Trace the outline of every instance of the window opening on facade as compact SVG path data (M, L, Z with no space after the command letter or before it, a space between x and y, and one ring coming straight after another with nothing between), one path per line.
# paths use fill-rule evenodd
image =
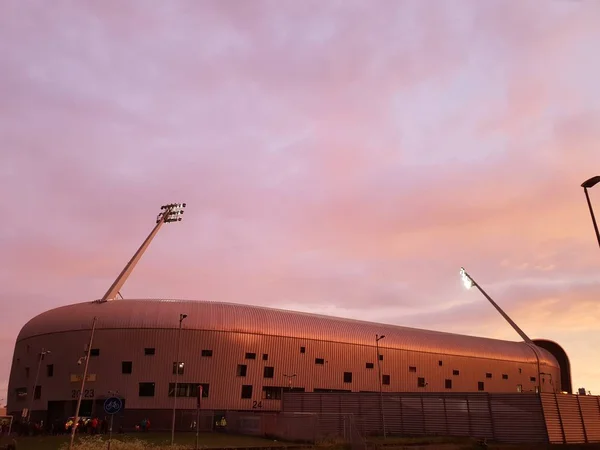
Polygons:
M343 377L344 384L345 383L351 383L352 381L352 372L344 372Z
M248 399L252 398L253 385L242 385L241 396L242 399Z
M452 389L452 380L450 379L445 379L445 388L448 389Z
M245 359L249 359L254 360L256 359L256 353L252 353L248 352L245 355Z
M507 380L508 378L508 374L502 374L502 379Z
M425 378L423 377L418 377L418 387L425 387L426 385Z
M367 362L366 364L366 368L369 369L373 369L374 367L374 363L371 363Z
M536 377L530 377L530 380L531 382L535 382L536 381Z
M100 349L98 348L92 348L90 351L90 356L96 357L100 355Z
M144 350L144 354L147 355L155 355L155 348L145 348Z
M305 353L305 349L306 350L304 346L301 346L300 349L300 353Z
M384 357L382 353L381 355L380 353L379 358L380 361L384 359Z
M174 374L183 375L184 373L185 362L179 362L179 365L177 362L173 362L173 368L172 373Z
M443 366L443 361L441 360L439 360L438 363L439 366Z
M416 366L409 366L409 372L417 373L415 372L417 371Z
M41 397L42 390L42 386L40 385L36 385L34 391L34 400L40 399Z
M177 383L177 397L187 397L198 398L198 387L202 385L202 398L208 398L210 385L207 383ZM168 397L173 397L175 390L175 383L169 383L168 392Z
M315 364L322 365L324 364L324 359L322 358L315 358Z
M455 369L453 371L453 375L456 376L460 375L460 371Z
M122 374L131 374L132 372L132 361L122 361Z
M268 354L263 354L262 357L263 361L267 361L268 359Z
M478 384L478 391L484 391L485 387L484 389L484 383L483 381L479 381Z
M155 394L155 383L153 382L140 382L139 385L139 390L138 395L141 397L153 397Z
M53 377L54 369L54 365L52 364L48 364L46 367L46 371L47 377Z
M492 378L492 373L486 373L486 378Z
M245 377L247 373L247 365L242 364L238 364L237 367L237 373L236 371L237 376L241 377Z
M213 355L213 350L209 349L205 349L201 351L201 356L204 357L212 357Z
M383 375L382 376L382 384L385 385L390 385L390 376L389 374L385 374Z
M273 378L274 376L274 367L265 366L264 369L264 378Z

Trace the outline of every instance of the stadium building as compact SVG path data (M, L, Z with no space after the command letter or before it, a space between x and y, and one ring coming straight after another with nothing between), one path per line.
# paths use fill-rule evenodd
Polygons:
M200 301L115 299L120 288L149 243L148 238L103 298L94 302L80 303L49 310L30 320L20 331L15 347L9 383L8 412L18 418L28 409L32 420L49 423L74 415L77 401L81 395L80 416L103 416L103 401L115 391L124 401L123 420L129 424L148 417L157 428L169 428L177 383L177 414L195 410L200 385L202 394L201 409L218 413L225 411L278 411L283 391L318 392L551 392L572 391L568 357L559 345L549 341L512 342L245 305ZM157 221L152 237L171 214L168 209ZM177 427L187 426L182 419Z

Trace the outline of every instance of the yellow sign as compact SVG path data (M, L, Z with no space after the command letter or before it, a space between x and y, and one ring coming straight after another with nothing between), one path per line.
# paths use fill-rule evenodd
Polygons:
M81 382L84 375L80 374L71 374L70 377L70 381L73 382ZM96 380L96 374L88 374L86 378L86 382L95 382Z

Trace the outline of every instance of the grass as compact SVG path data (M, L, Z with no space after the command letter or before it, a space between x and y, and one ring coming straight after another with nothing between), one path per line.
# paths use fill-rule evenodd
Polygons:
M286 445L280 442L251 436L232 435L223 433L199 433L199 446L206 449L227 448L251 448L280 447ZM111 450L128 449L159 448L170 448L170 433L134 433L122 435L113 435ZM58 450L68 447L69 435L56 436L21 437L15 438L17 442L17 450ZM107 436L79 437L75 440L80 443L79 448L86 449L106 448ZM175 434L175 443L181 448L194 448L195 440L195 433L185 432ZM0 443L7 443L5 438ZM101 438L105 443L98 442ZM122 443L130 444L125 447Z

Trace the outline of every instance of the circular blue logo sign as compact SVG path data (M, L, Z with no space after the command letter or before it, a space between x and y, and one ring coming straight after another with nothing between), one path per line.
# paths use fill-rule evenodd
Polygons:
M116 397L111 397L107 399L106 399L104 403L104 411L108 414L115 414L119 412L122 408L123 404L121 399Z

